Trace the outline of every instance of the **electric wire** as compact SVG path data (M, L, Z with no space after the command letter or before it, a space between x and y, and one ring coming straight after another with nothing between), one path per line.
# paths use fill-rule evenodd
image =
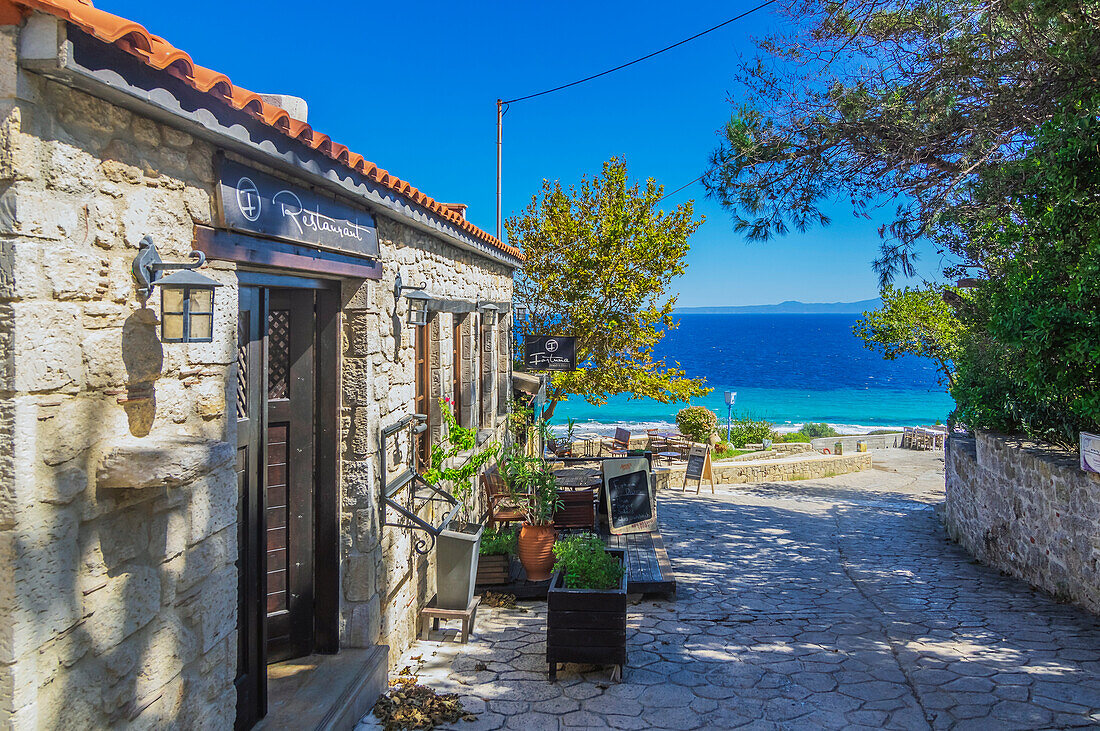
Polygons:
M665 194L655 202L658 204L662 202L666 199L701 181L705 173L704 174L670 192Z
M761 4L721 23L671 45L665 47L641 57L596 74L562 85L550 89L505 101L501 104L509 104L527 100L549 94L582 84L628 67L685 44L702 36L724 27L778 1L776 0L767 0Z

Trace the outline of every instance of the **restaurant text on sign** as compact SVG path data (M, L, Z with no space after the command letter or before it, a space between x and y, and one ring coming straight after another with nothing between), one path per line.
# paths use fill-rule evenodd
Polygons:
M317 247L370 257L378 257L379 249L374 219L368 212L352 208L332 199L229 160L222 159L219 166L219 187L221 224L227 228L284 239Z

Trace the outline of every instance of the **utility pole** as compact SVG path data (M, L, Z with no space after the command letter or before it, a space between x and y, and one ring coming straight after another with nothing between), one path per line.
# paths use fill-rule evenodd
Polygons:
M499 97L496 103L497 107L497 138L496 193L496 235L497 239L502 240L502 132L503 102Z

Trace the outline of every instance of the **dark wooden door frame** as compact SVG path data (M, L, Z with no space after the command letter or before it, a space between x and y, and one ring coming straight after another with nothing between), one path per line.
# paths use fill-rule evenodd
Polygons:
M266 463L266 456L255 446L265 443L259 432L264 421L259 417L266 390L266 368L259 367L265 362L264 351L263 291L257 288L239 287L237 409L238 501L238 650L237 673L234 683L237 693L235 729L249 729L265 715L267 702L267 685L265 655L267 638L264 617L264 601L267 591L266 572L261 571L261 557L265 554L263 523L262 480L255 479L261 474L260 464Z
M267 288L314 290L315 365L313 438L314 462L313 539L314 543L313 652L331 654L339 650L339 482L338 478L339 428L338 396L340 384L340 282L335 280L244 271L237 272L242 303L259 317L249 317L250 336L244 346L253 364L266 364L265 342ZM252 536L243 535L238 545L239 587L238 697L237 728L249 728L265 715L267 702L266 665L266 628L263 619L267 572L259 571L264 553L262 522ZM245 511L251 509L258 512L262 521L262 484L248 485L252 499L239 507L239 531L246 535ZM251 404L265 404L267 368L257 367L262 375L252 380ZM238 445L245 443L251 436L238 430ZM253 459L266 463L266 455L254 449ZM253 476L262 472L253 464ZM262 426L257 418L255 428Z

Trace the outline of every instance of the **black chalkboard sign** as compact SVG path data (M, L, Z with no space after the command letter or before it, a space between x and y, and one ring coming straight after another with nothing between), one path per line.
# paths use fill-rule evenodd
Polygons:
M696 494L700 492L702 480L709 479L714 494L715 490L709 445L696 444L691 447L688 455L683 488L686 492L686 485L689 480L697 480Z
M648 461L644 456L621 459L608 459L603 462L604 483L610 531L614 534L641 532L647 532L656 528L656 510Z
M686 479L702 480L707 454L705 450L697 450L693 448L690 452L688 456L686 468Z

